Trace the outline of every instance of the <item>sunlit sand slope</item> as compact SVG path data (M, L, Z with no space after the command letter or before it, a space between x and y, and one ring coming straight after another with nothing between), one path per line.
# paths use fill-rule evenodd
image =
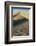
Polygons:
M19 12L14 14L13 15L13 19L16 20L24 18L29 19L29 12Z

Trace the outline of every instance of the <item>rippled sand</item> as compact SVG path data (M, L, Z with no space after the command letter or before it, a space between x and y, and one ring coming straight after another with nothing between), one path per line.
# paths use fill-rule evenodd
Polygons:
M14 26L13 35L16 36L24 36L29 35L29 22L27 20L26 22L18 25Z

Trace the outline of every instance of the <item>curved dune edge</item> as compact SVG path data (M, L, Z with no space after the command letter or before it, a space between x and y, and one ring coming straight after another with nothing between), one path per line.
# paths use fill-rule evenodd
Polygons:
M20 19L24 18L29 19L29 12L20 12L13 14L13 19L17 20Z

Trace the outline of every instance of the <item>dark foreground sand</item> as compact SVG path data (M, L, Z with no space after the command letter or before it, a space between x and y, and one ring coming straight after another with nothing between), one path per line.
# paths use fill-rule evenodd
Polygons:
M25 36L29 35L29 21L25 19L23 19L22 21L17 21L17 23L15 20L14 24L13 31L12 35L15 36ZM24 22L23 20L25 20Z

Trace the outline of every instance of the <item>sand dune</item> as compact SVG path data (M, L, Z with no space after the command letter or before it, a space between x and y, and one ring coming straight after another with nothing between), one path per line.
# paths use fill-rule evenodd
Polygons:
M27 12L19 12L13 15L13 35L16 36L25 36L29 35L29 13Z
M22 12L19 14L25 18L29 19L29 12Z
M15 13L13 16L13 19L16 20L24 18L29 19L29 13L27 12L17 12L19 13Z
M29 22L28 21L15 27L13 33L14 36L25 36L29 35Z

